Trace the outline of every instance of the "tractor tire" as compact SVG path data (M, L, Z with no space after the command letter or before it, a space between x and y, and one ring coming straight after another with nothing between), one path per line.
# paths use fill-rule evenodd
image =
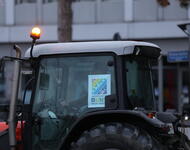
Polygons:
M71 143L71 149L69 150L165 150L157 141L146 132L134 126L129 124L116 123L112 122L114 123L109 123L100 125L93 128L88 131L83 132L83 134L79 137L77 141Z

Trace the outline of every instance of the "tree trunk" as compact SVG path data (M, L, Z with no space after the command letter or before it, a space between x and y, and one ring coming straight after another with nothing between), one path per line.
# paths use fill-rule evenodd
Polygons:
M67 42L72 41L72 0L58 0L58 41L61 42Z
M171 5L170 4L169 0L157 0L160 5L164 7L169 6L167 5Z

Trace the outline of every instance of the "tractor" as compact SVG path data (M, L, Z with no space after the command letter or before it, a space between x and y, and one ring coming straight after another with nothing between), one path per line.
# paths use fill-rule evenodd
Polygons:
M9 104L0 105L0 111L7 112L9 116L7 120L2 121L0 125L4 127L0 133L0 149L3 150L71 150L171 150L190 150L190 145L188 137L184 132L189 122L188 112L189 108L182 114L157 111L157 103L154 96L154 92L151 69L152 62L158 59L161 55L161 51L160 47L154 44L145 42L129 41L74 42L68 43L52 43L35 45L36 41L39 37L39 33L33 32L31 34L33 41L31 48L27 50L23 58L21 58L20 49L17 45L14 47L17 53L17 57L4 57L1 62L1 71L6 60L14 62L14 78L12 88L12 95ZM31 72L31 77L25 87L22 100L18 99L19 80L22 80L21 75L22 68L28 68ZM30 91L32 96L28 99L26 95ZM32 86L31 90L28 89L29 85Z

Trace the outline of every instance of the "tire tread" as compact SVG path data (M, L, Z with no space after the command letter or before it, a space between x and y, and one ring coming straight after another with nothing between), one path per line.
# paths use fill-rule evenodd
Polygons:
M100 148L100 144L95 144L94 143L99 143L96 141L101 141L101 140L105 142L111 143L110 141L116 142L113 140L116 139L118 145L118 142L121 146L123 142L124 143L126 144L123 144L123 148L120 150L125 150L126 145L127 145L131 148L127 148L127 150L129 149L134 150L163 150L162 144L158 144L158 141L157 141L146 132L145 131L134 126L130 124L125 123L121 123L113 122L112 123L108 123L99 125L91 129L86 131L81 135L76 142L72 142L71 146L71 150L86 150L91 149L96 150L95 146L96 147L97 147L97 150L104 150ZM91 144L92 145L94 144L94 146L90 148Z

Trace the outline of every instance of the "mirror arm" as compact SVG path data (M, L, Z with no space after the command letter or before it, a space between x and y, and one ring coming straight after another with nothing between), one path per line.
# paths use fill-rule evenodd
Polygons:
M32 77L26 84L24 93L23 98L23 106L25 103L26 92L30 84L34 79L34 77Z

